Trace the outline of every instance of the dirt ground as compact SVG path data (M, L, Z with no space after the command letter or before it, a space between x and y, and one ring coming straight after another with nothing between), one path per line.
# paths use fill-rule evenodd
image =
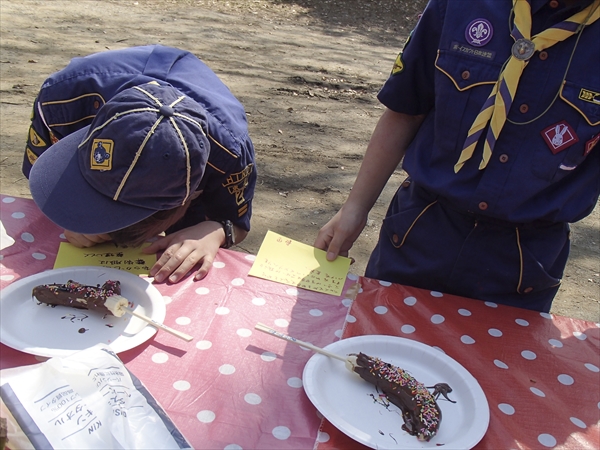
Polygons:
M0 178L1 193L29 197L28 185L20 170L31 107L38 89L47 75L65 66L72 57L112 49L156 43L184 48L196 54L216 72L245 106L256 151L259 180L254 205L253 230L237 250L256 253L268 229L311 245L319 229L341 206L353 183L371 132L383 109L376 99L376 93L388 75L397 54L425 4L423 0L42 0L0 0L1 33L0 76ZM573 226L571 259L552 313L600 322L600 207L592 215ZM406 174L397 169L373 210L368 224L349 255L357 259L350 271L362 275L370 252L375 244L389 200Z

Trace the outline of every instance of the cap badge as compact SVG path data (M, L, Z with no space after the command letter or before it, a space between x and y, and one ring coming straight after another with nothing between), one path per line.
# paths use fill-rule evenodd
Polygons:
M493 28L492 24L488 20L479 18L472 21L467 27L465 31L465 37L468 43L474 46L479 47L486 45L491 39L493 35Z
M112 170L112 157L114 145L114 141L107 139L94 139L92 145L91 161L90 168L93 170Z
M554 124L542 131L541 135L554 155L565 149L573 145L579 141L579 139L572 127L565 121L561 121L560 123Z

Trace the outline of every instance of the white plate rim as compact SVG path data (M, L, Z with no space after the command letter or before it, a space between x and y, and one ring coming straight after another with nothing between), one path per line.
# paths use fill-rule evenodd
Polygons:
M2 289L0 296L0 304L5 308L6 302L17 301L10 298L12 294L27 285L34 284L64 283L70 279L77 281L83 272L87 275L96 273L106 279L120 280L122 286L133 285L145 292L152 307L152 311L149 317L157 323L163 323L166 316L166 306L162 295L150 281L126 271L98 266L77 266L49 270L18 279ZM79 350L77 349L69 349L49 348L35 344L25 347L21 345L23 339L16 340L12 334L5 332L1 324L6 319L3 313L0 324L0 342L10 348L41 357L65 357ZM158 330L148 324L133 336L121 336L113 342L106 344L117 354L131 349L145 342L155 335Z
M475 404L478 409L474 415L476 420L472 423L470 433L465 432L456 440L449 442L444 442L444 448L454 448L469 449L475 446L484 436L489 425L490 416L489 405L483 390L477 381L461 364L438 349L414 340L396 336L382 335L362 335L339 340L324 347L327 351L343 355L360 351L361 345L379 345L383 344L401 347L408 347L443 361L454 369L458 375L467 382L474 397ZM317 383L321 384L321 380L317 381L319 372L330 358L321 354L315 354L309 360L303 369L303 387L309 399L317 409L328 421L342 432L351 438L370 448L386 448L371 440L363 439L359 424L352 424L335 411L335 406L327 405L319 395ZM429 442L418 441L416 437L410 435L411 442L410 447L405 446L394 448L438 448L434 442L435 438ZM339 371L332 376L338 376L348 370L339 362ZM403 421L399 418L398 429L400 429ZM418 379L418 374L412 374ZM395 364L402 367L400 363ZM378 356L374 354L370 356Z

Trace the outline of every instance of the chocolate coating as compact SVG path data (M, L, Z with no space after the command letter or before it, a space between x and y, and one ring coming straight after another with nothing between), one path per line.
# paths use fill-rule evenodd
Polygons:
M64 284L49 284L36 286L33 290L32 294L39 302L51 305L59 305L88 310L97 311L103 314L113 315L111 311L104 305L106 298L113 295L121 295L120 281L107 280L102 286L87 286L71 280L66 283Z

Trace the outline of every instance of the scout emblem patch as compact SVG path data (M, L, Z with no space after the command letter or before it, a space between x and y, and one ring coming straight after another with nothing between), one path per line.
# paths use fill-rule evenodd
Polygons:
M474 46L479 47L486 45L491 39L493 35L493 28L491 23L487 19L478 18L469 23L465 31L465 37L468 43Z
M112 140L104 139L94 139L92 146L91 159L90 164L90 168L94 170L112 170L112 155L114 146L114 142Z
M552 125L541 132L541 135L554 155L578 142L579 139L570 125L566 121L562 121L553 125Z

